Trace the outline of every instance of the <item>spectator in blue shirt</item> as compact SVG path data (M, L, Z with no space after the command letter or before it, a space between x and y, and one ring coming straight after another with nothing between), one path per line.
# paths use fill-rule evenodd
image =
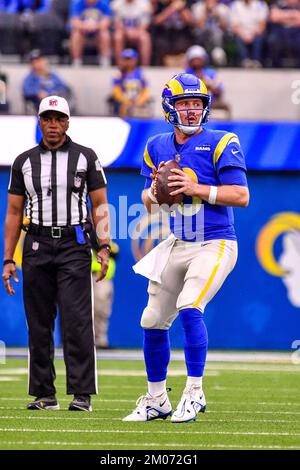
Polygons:
M71 34L71 52L72 60L74 65L80 65L82 62L82 58L85 46L88 40L95 42L98 52L100 65L105 66L110 65L111 59L111 46L110 21L111 11L107 0L72 0L70 12Z
M30 55L31 71L25 78L23 84L23 95L27 103L29 102L33 104L34 110L37 110L41 100L47 96L56 95L69 99L70 95L70 89L66 83L56 74L49 70L49 64L47 58L38 50L33 50Z

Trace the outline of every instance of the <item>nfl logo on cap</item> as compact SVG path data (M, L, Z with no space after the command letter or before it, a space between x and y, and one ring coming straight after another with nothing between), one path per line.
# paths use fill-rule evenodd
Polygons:
M44 113L48 111L55 111L63 114L70 118L70 112L68 103L65 98L58 96L48 96L41 101L39 107L38 115L40 116Z
M58 103L57 99L55 99L51 98L50 100L49 98L49 106L57 106L58 104Z

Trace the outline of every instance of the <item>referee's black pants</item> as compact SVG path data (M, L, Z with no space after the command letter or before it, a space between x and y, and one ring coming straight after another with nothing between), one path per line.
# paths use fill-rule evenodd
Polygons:
M91 253L89 244L79 245L73 237L66 237L58 239L42 236L38 236L27 233L24 241L23 258L23 295L29 334L29 394L38 397L47 396L55 394L54 341L53 336L56 313L58 304L62 322L64 355L67 377L67 394L93 394L97 393L96 357L95 353L91 285Z

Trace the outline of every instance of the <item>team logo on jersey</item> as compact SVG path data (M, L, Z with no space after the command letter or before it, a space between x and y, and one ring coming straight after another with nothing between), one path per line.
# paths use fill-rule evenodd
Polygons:
M39 248L39 242L33 242L32 245L32 249L33 251L37 251Z
M280 278L287 289L287 296L291 304L296 307L300 308L300 214L292 212L283 212L274 215L262 228L257 236L256 245L256 255L263 269L269 274ZM282 239L282 246L280 255L275 257L274 250L276 241L280 236Z
M195 150L200 151L209 151L211 150L211 146L209 145L204 145L202 146L197 146L196 145Z
M75 176L74 179L74 187L76 188L80 188L81 186L82 178L79 176Z

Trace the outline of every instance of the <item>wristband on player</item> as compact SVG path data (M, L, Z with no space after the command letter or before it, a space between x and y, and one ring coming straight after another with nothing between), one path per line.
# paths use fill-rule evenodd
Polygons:
M152 193L151 188L151 186L148 190L148 195L152 202L157 203L158 203L158 201L154 194Z
M216 203L218 188L215 186L210 186L210 190L208 200L209 204L215 205Z
M12 264L16 265L16 262L12 259L5 259L3 262L3 266L7 265L8 264Z

